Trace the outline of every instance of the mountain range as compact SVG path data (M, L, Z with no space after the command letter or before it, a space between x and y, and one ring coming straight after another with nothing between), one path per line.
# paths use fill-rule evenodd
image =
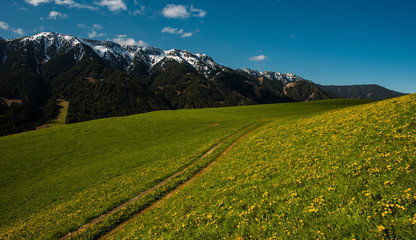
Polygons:
M380 99L403 95L375 85L367 86L322 86L291 73L287 74L267 71L261 72L250 69L241 69L235 70L221 65L205 54L196 54L183 50L174 49L166 51L154 47L122 46L113 42L84 39L65 34L45 32L33 36L7 40L0 38L0 136L32 129L50 119L57 111L56 99L64 99L69 102L68 114L66 118L66 123L71 123L101 118L126 115L165 109L199 108L316 100L341 97L346 98L357 98Z

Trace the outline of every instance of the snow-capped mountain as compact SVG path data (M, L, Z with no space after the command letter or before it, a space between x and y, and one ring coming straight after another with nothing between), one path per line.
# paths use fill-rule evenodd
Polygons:
M45 63L58 54L67 52L75 49L74 58L77 61L81 60L84 56L88 48L113 67L117 67L126 70L133 67L133 62L142 61L148 66L149 71L156 65L168 60L173 60L179 63L184 63L190 65L205 77L209 76L212 72L224 69L224 67L214 62L211 58L204 54L195 54L188 51L174 49L165 51L155 47L144 47L123 45L109 41L101 41L78 38L70 35L57 33L43 32L30 37L25 37L18 40L19 41L7 40L14 45L13 51L22 48L32 46L34 54L39 64ZM7 59L7 52L3 57Z
M305 80L299 76L296 75L292 73L284 73L268 71L264 71L260 72L256 70L250 69L242 69L240 70L250 75L257 77L262 77L266 78L270 80L277 80L282 82L285 84L289 84L287 83Z
M42 64L47 62L52 58L62 53L73 51L73 57L76 62L80 61L90 49L99 57L111 66L122 69L126 71L133 69L136 62L144 62L147 66L149 73L153 67L159 64L160 65L169 60L173 60L179 63L185 63L192 67L205 77L209 77L213 72L225 71L225 67L217 63L207 55L198 53L197 54L184 50L173 49L169 50L164 50L154 47L146 47L123 45L109 41L101 41L79 38L66 34L47 32L43 32L29 37L25 37L15 40L5 40L13 46L10 51L15 51L20 48L31 48L38 64L37 69ZM251 69L240 69L246 73L256 77L263 77L272 80L282 81L285 85L291 82L304 80L304 79L292 73L284 73L268 71L261 72ZM7 52L2 56L3 64L7 58Z
M154 47L125 46L109 41L99 41L80 38L65 34L45 32L28 37L8 40L0 39L0 122L10 124L4 127L4 134L31 129L52 117L57 108L56 99L64 99L69 102L68 114L66 119L67 123L77 122L100 118L133 114L163 109L173 109L215 107L316 100L334 98L319 86L292 73L264 72L249 69L235 70L222 66L205 54L197 54L178 49L164 50Z
M74 55L74 59L80 60L83 56L83 53L81 43L78 39L72 36L63 34L47 33L40 33L33 36L21 38L19 41L10 41L14 46L14 50L18 50L15 48L22 48L29 47L27 48L33 47L33 52L39 64L47 62L52 58L58 54L68 52L69 50L76 49L78 53ZM6 52L5 58L7 58L7 54Z

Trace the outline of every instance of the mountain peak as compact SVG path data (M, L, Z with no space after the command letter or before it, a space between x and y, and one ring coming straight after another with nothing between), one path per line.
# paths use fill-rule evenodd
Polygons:
M21 43L18 45L25 46L28 44L34 45L34 49L38 56L43 56L38 59L40 64L48 61L59 52L67 52L72 49L77 48L75 59L79 61L85 54L86 49L90 49L97 55L110 65L125 70L131 69L137 60L143 62L147 65L149 71L156 65L162 61L173 60L179 63L188 64L196 70L203 76L207 77L216 72L220 71L224 71L225 67L217 63L210 57L205 54L199 53L194 53L184 50L176 49L164 50L154 47L145 46L147 47L128 45L123 45L110 41L103 41L79 38L63 33L45 32L41 32L32 36L16 39ZM263 77L270 80L277 80L287 84L291 82L303 80L304 79L292 73L283 73L268 71L264 71L260 72L252 69L242 69L241 71L256 77Z
M173 60L180 63L188 64L198 71L201 75L208 76L213 72L225 68L216 63L208 56L204 54L195 54L185 50L176 49L164 50L154 47L145 47L129 45L123 45L110 41L103 41L78 38L68 34L49 32L41 32L32 36L16 39L21 47L25 47L30 45L34 47L35 52L42 56L39 63L47 62L51 58L60 51L67 52L71 49L77 48L77 56L73 56L78 60L85 55L86 48L90 48L97 55L113 67L117 67L126 70L134 64L135 60L141 60L147 65L149 70L153 68L157 64L163 60Z
M259 77L263 77L270 80L277 80L282 82L285 84L289 84L287 83L294 82L304 80L303 78L292 73L284 73L269 71L262 71L260 72L256 70L252 69L243 69L239 70L242 71L248 74L258 78Z

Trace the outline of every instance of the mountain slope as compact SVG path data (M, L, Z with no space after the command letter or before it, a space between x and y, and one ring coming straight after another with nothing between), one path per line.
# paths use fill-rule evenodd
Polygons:
M0 167L0 239L56 239L83 225L99 215L107 212L120 204L159 183L160 181L191 164L224 139L249 126L273 119L287 119L318 114L343 107L347 107L369 102L362 100L330 100L325 101L218 108L166 111L158 111L121 117L102 119L16 134L0 138ZM98 239L81 237L79 239ZM226 147L225 143L219 148ZM91 230L91 234L98 233ZM181 174L178 179L183 179Z
M165 51L154 47L122 46L114 42L83 39L64 34L45 32L30 37L8 40L0 40L0 136L32 129L50 119L57 111L57 99L64 99L70 102L66 122L71 123L107 117L127 115L163 109L197 108L231 106L285 102L319 100L337 97L312 82L295 75L272 72L260 72L248 69L234 70L218 64L206 54L196 54L183 50L174 49Z
M397 97L405 95L405 94L397 92L390 90L378 85L370 84L372 85L363 85L341 86L337 86L331 85L327 86L319 85L319 87L326 91L334 94L342 98L365 99L378 100L382 100L390 98Z
M256 84L252 83L246 77L241 77L233 82L234 86L230 88L228 78L219 75L226 72L232 75L234 71L218 64L204 54L195 54L182 50L170 50L166 51L152 47L122 46L114 42L82 39L70 35L55 33L40 33L33 36L10 40L0 40L0 98L0 135L28 130L48 120L57 109L56 99L61 98L70 102L66 122L69 123L101 118L126 115L162 109L197 108L241 105L288 101L279 94L271 94L267 92L265 101L262 96L263 91L253 95L257 90ZM7 104L10 100L15 104Z
M256 131L241 142L207 171L203 175L155 208L142 214L114 232L108 239L196 239L373 239L416 239L416 192L414 188L415 176L416 129L414 113L416 106L416 94L398 98L292 119L278 119Z
M282 93L287 99L291 99L297 101L306 101L327 99L334 98L338 97L322 89L316 84L311 81L303 79L303 78L292 73L287 73L287 74L275 72L268 71L260 72L255 70L249 69L241 69L237 70L240 74L247 75L253 77L259 81L261 85L267 86L268 88Z

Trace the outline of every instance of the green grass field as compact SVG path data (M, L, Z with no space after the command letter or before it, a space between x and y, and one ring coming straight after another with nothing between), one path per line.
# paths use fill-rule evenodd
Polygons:
M49 124L49 127L53 127L66 124L65 123L69 105L69 102L62 99L57 99L57 104L59 107L59 113L56 119L51 120Z
M403 97L329 112L313 116L295 118L288 120L279 118L261 128L245 139L202 176L157 207L135 219L121 230L111 235L108 239L294 239L416 239L416 94Z
M220 196L221 191L244 203L240 207L248 211L261 195L256 195L259 191L268 190L276 203L287 201L287 191L292 179L289 169L304 183L298 183L313 192L305 178L321 169L303 168L311 162L315 165L342 164L317 154L329 153L333 155L352 154L347 145L329 144L333 139L327 134L321 136L315 127L323 127L324 133L333 129L343 130L342 120L350 116L352 111L377 114L380 110L374 110L380 103L365 105L338 111L331 110L369 102L357 100L330 100L315 102L265 105L225 108L190 110L162 111L117 118L113 118L60 126L8 136L0 138L0 165L2 170L0 174L0 239L53 239L79 227L140 193L192 163L212 147L233 134L254 123L262 122L266 125L254 133L221 160L213 170L172 198L158 210L149 212L119 234L135 234L132 236L152 239L161 237L174 238L180 234L185 238L192 238L192 234L198 233L200 237L221 236L232 238L240 237L272 237L271 231L264 232L255 230L264 226L247 217L247 224L237 227L241 217L231 216L213 229L196 227L183 220L190 213L180 208L185 203L190 204L188 210L195 208L200 218L206 223L214 216L226 216L218 209L240 206L234 202L225 202L220 206L198 207L199 200L188 200L184 193L199 197L208 204ZM171 226L160 223L166 206L172 211L177 211ZM243 191L226 192L228 177L234 178L231 184L237 188L242 186ZM393 109L395 116L405 118L409 113L408 107L401 109ZM357 129L362 128L363 120L359 119L347 126L352 129L357 125ZM253 182L241 180L242 175L255 179L258 187L253 189ZM318 151L317 145L329 142L326 151ZM358 155L353 158L341 158L342 163L349 165ZM145 228L136 232L127 230L144 224ZM285 184L274 186L270 178L277 182L284 179ZM342 132L330 135L344 141ZM375 133L375 126L369 125L366 132ZM299 161L299 170L294 163L306 156L308 161ZM407 156L407 163L411 162L409 152L400 152ZM321 229L317 219L312 225ZM360 151L372 155L372 151L365 149ZM404 188L399 180L390 180ZM308 195L304 195L300 200L310 200ZM270 179L262 178L262 174L268 174ZM404 138L405 141L414 141L414 138ZM269 215L273 220L278 221L275 215ZM290 216L291 224L297 216ZM320 191L327 194L329 187ZM409 190L406 194L413 194L415 190ZM241 229L230 233L228 229ZM286 228L291 229L292 225L286 223ZM387 229L388 225L376 225ZM373 117L365 120L370 124ZM276 221L275 232L279 233ZM322 172L321 180L327 176ZM368 142L366 146L370 147L373 142ZM384 131L381 124L376 126ZM338 182L340 186L348 182ZM367 105L370 110L363 111ZM383 123L387 118L378 120ZM302 234L310 234L306 232L298 231ZM409 217L407 211L403 216ZM291 187L292 195L295 188ZM345 232L340 230L343 237Z

